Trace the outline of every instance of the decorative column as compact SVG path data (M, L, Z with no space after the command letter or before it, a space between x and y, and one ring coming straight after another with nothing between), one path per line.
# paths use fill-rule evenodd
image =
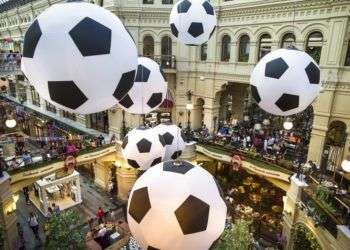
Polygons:
M77 190L76 197L76 201L77 203L81 203L82 201L81 192L81 188L79 174L78 176L75 180Z
M219 113L219 110L220 106L218 105L214 105L210 107L209 107L206 105L204 105L204 123L207 127L210 133L211 133L215 132L216 124L214 124L218 122Z
M16 205L10 187L10 177L7 172L2 172L3 176L0 179L0 205L1 209L0 216L0 227L3 232L4 242L4 249L7 250L14 249L14 245L17 239L17 229L16 225L17 219L15 211Z
M256 64L258 60L258 43L256 42L251 42L250 45L250 51L249 60L248 62L252 64Z
M237 53L238 55L237 51L238 49L237 42L231 42L230 54L230 58L229 62L233 63L237 62L238 58Z
M27 104L32 104L32 100L31 89L30 85L27 85L25 86L27 99Z
M117 180L118 194L118 198L125 201L128 199L129 193L133 186L137 178L137 172L138 171L133 168L126 166L126 162L121 166L117 166L116 174Z
M283 234L286 238L287 243L285 247L287 247L284 249L290 249L292 244L291 240L292 238L292 228L295 223L297 219L298 213L298 209L297 205L301 198L302 189L308 186L304 180L303 181L299 180L296 176L296 174L294 174L291 178L291 183L289 188L287 191L286 196L283 197L284 208L283 209Z

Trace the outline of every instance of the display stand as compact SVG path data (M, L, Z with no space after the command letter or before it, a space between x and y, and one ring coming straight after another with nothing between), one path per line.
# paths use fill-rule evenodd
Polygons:
M80 176L79 172L73 170L72 174L60 178L56 178L56 174L49 175L35 182L33 188L32 192L30 194L30 199L35 206L39 209L44 216L48 216L48 208L54 203L59 206L61 211L69 208L81 203L82 202L81 193L80 180L79 176Z

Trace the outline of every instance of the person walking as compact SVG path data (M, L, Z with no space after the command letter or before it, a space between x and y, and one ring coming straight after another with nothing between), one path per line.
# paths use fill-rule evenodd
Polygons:
M23 189L23 193L25 197L26 203L28 206L30 204L29 193L29 189L26 185Z
M39 229L38 216L32 212L31 212L29 217L28 220L29 225L32 230L35 237L39 242L41 241L40 238L39 233Z
M101 224L103 223L103 218L105 214L102 208L103 207L99 207L99 208L96 215L98 219L98 223Z
M60 214L60 210L59 206L54 203L53 202L52 206L54 214L59 215Z

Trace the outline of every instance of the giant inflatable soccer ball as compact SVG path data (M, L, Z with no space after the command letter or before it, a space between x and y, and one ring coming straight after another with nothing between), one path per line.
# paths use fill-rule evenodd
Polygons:
M159 164L149 169L137 180L132 189L128 201L127 220L132 234L144 249L162 249L173 250L196 249L196 250L209 249L214 242L219 238L224 229L227 209L216 182L211 174L202 168L185 161L168 161Z
M165 142L162 136L158 134L154 133L153 129L144 127L141 126L132 130L127 134L123 140L122 147L122 152L124 157L130 166L137 169L145 170L163 161L164 156L165 152Z
M215 12L213 7L209 1L205 0L181 0L173 6L170 16L170 26L172 34L181 42L187 45L200 45L208 41L215 29L217 21Z
M319 94L321 88L320 83L320 71L316 62L305 52L294 49L278 49L264 56L255 67L251 75L250 79L252 96L260 107L267 112L275 115L288 116L304 111L315 99Z
M177 126L173 124L160 124L153 128L155 132L155 133L160 134L164 139L166 145L166 149L164 159L164 161L177 159L182 153L186 146L185 141L185 137L180 128Z
M84 114L99 112L112 107L132 88L137 64L137 52L136 47L130 35L117 16L97 5L81 2L70 2L53 5L39 15L29 27L25 35L22 62L22 70L41 97L53 104L67 111Z
M145 114L150 112L160 106L164 100L166 96L167 88L167 83L165 77L165 75L159 65L154 61L148 58L144 57L138 57L138 66L134 84L130 91L120 100L119 105L126 111L130 113L137 114Z

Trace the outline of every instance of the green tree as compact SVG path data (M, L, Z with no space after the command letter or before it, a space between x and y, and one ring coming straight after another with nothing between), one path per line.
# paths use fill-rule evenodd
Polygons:
M235 224L234 224L230 227L226 228L221 236L219 241L215 247L214 249L217 250L248 250L250 246L252 239L252 238L249 231L249 226L252 222L245 220L237 220Z
M85 234L82 228L79 224L80 220L78 215L75 211L69 210L64 212L63 212L58 215L53 215L48 223L47 228L48 232L48 236L46 240L46 245L45 249L74 250L85 249Z
M322 249L317 240L311 231L303 225L299 224L294 229L294 231L292 235L293 243L293 248L294 250L303 249L316 250L320 250Z

